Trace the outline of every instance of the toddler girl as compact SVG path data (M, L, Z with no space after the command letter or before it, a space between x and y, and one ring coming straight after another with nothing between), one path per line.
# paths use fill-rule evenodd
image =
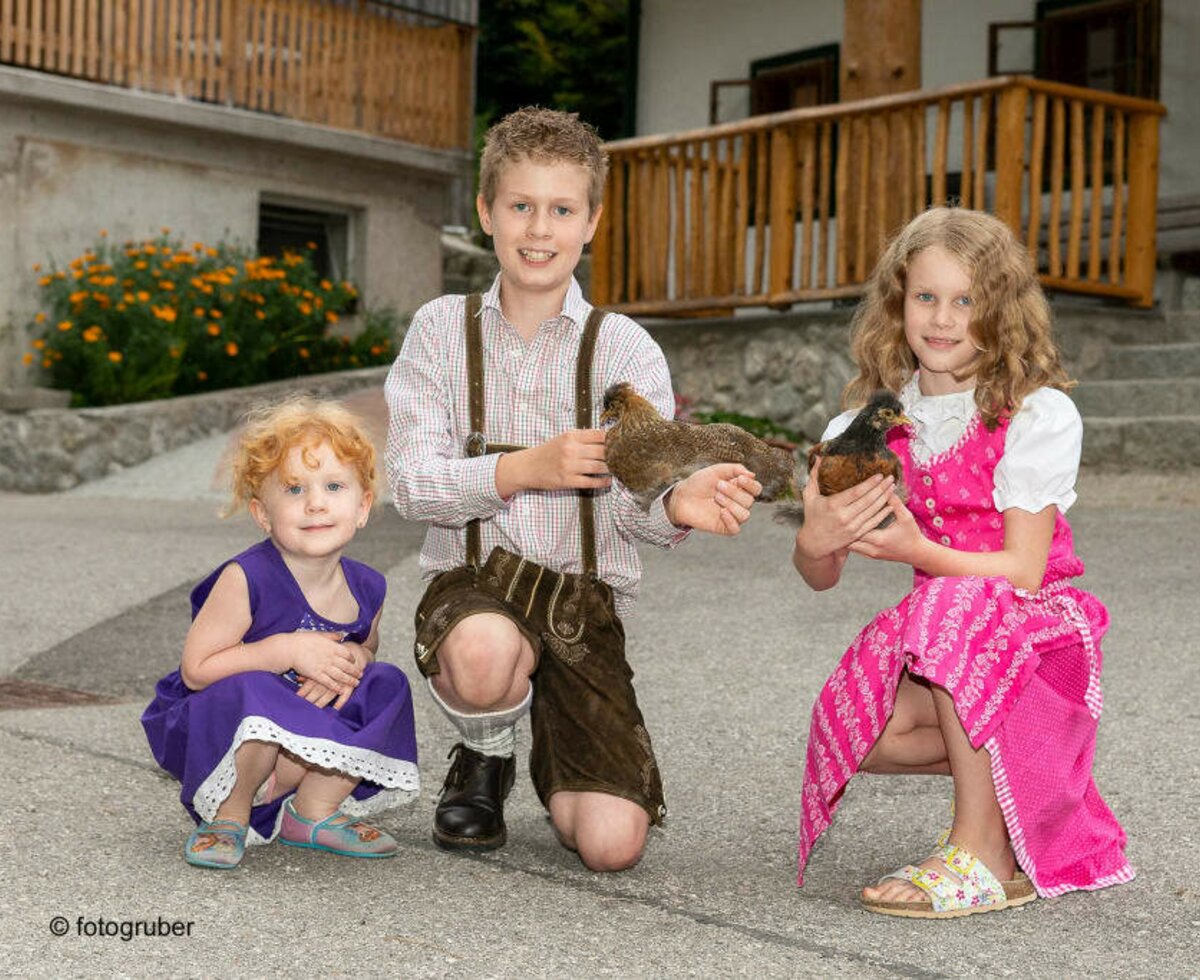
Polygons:
M411 697L406 677L397 666L374 662L386 582L380 573L341 554L367 520L373 500L375 452L354 416L336 404L298 398L250 414L233 461L233 509L244 504L267 538L214 570L191 594L193 621L186 639L180 668L163 678L141 720L157 762L182 782L181 801L198 825L185 844L185 860L202 867L232 868L240 862L246 845L272 841L354 857L392 857L397 845L389 835L355 818L413 799L419 788Z
M903 462L908 504L902 503L889 479L875 477L837 495L822 498L812 478L804 492L805 524L797 534L793 562L809 586L819 590L836 585L849 552L913 566L914 590L898 605L882 612L859 634L821 691L813 711L802 795L800 873L818 835L828 826L846 785L855 772L949 774L954 788L953 824L918 866L908 865L863 891L862 902L871 911L901 916L944 917L996 910L1044 896L1127 881L1135 874L1123 854L1125 834L1096 789L1091 773L1100 703L1101 641L1110 621L1104 605L1072 583L1083 572L1064 513L1073 502L1083 428L1051 335L1049 310L1027 251L1000 220L984 213L938 207L916 217L884 251L854 319L852 349L860 373L847 388L847 404L862 404L877 387L897 391L910 424L892 429L887 441ZM833 419L823 438L832 438L848 426L853 410Z

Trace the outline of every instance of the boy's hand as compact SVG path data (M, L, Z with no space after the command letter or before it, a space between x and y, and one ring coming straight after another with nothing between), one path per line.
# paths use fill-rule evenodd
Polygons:
M605 431L600 429L568 430L536 447L502 455L497 462L495 479L498 494L505 499L522 490L601 489L608 487L611 481L605 462L604 449Z
M664 502L668 519L677 526L686 526L720 535L736 535L745 521L749 519L750 509L763 488L746 467L731 462L713 465L697 471L669 491Z

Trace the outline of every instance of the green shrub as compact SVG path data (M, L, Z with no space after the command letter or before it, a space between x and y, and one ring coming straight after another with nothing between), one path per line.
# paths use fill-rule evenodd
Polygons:
M730 412L715 411L709 412L693 411L690 416L692 421L703 423L721 422L735 425L742 428L761 439L779 439L799 445L805 441L802 435L766 418Z
M31 326L38 333L25 364L39 363L53 387L72 390L74 405L107 405L226 388L326 371L388 363L392 359L396 316L389 312L367 312L364 330L353 339L331 335L329 330L357 300L354 284L320 279L307 253L286 253L282 258L258 257L230 245L184 244L164 231L159 238L116 245L102 231L99 243L61 269L44 273L39 280L43 308Z

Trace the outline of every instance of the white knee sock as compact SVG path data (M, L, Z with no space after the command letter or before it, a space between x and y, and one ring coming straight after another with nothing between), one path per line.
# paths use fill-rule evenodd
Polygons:
M461 733L463 744L474 751L484 755L505 757L514 755L516 723L529 711L532 696L532 683L525 697L518 705L489 712L475 713L460 712L448 706L440 696L430 680L429 689L437 705Z

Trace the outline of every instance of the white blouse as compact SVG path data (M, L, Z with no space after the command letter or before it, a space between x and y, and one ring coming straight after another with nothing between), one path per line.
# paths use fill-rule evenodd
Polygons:
M1034 514L1054 503L1064 514L1076 499L1075 486L1082 446L1082 420L1071 398L1059 389L1041 388L1026 396L1006 431L1004 453L995 470L993 500L999 512L1014 507ZM913 456L922 462L953 447L961 439L976 410L973 390L942 395L921 395L915 374L900 392L900 400L916 434L912 444ZM851 410L836 416L827 426L821 440L832 439L847 429L858 410Z

